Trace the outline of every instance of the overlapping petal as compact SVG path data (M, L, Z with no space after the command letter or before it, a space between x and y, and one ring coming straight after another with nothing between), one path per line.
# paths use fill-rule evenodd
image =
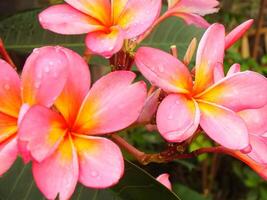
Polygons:
M249 141L247 128L244 121L233 111L224 107L211 103L203 101L197 101L201 111L201 115L200 124L203 129L207 134L211 138L218 143L229 149L241 150L245 148L249 145Z
M251 148L251 152L248 153L248 156L257 162L263 164L267 164L267 153L266 155L267 149L267 137L250 134L249 136L249 140L252 150Z
M110 25L111 20L110 22L111 9L110 0L65 0L68 4L72 6L78 10L94 18L99 21L103 24L108 25Z
M9 139L2 143L0 143L0 176L2 176L12 165L15 161L17 157L18 153L17 142L17 137L13 137Z
M248 109L259 108L263 106L267 103L267 93L266 95L267 87L267 79L263 76L257 73L250 71L243 72L236 73L223 79L212 86L205 91L201 94L197 95L197 99L198 98L224 106L235 111L239 111L244 109Z
M248 20L238 26L234 29L228 34L227 35L225 39L225 49L227 49L231 47L235 42L243 36L252 25L254 20L250 19L252 20Z
M241 71L241 67L240 64L236 63L232 65L228 71L226 76L229 76Z
M88 187L95 188L104 188L109 187L117 183L123 174L124 168L124 163L122 154L118 146L111 141L107 139L98 137L82 136L76 136L74 139L74 143L77 150L79 161L80 168L79 177L79 181L83 184Z
M90 73L87 65L83 58L76 53L68 49L65 48L61 50L65 53L68 60L68 68L69 74L64 88L60 95L57 99L55 103L56 108L60 111L67 123L71 125L73 124L76 118L78 112L83 100L88 92L90 87Z
M18 75L14 69L7 63L5 61L0 59L0 112L1 112L10 116L17 118L18 116L21 104L20 89L20 80Z
M26 148L30 151L31 155L36 161L41 162L50 155L54 153L60 143L63 139L66 133L66 124L64 120L61 115L45 107L36 105L31 108L26 114L23 119L19 128L19 140L23 142L27 142Z
M167 173L163 173L165 174L162 174L155 179L161 183L170 190L172 190L172 188L169 178L170 175Z
M171 94L164 99L160 105L158 109L157 116L157 125L158 129L161 134L167 141L172 142L181 142L189 138L195 132L198 127L200 118L200 112L197 103L193 99L189 99L182 95L175 94Z
M22 96L23 102L27 103L30 105L38 104L50 107L54 102L61 92L64 87L68 74L68 66L69 64L66 56L60 47L53 47L47 46L39 49L35 49L33 53L28 57L24 66L21 78L22 80Z
M58 5L52 6L46 9L39 14L39 21L43 28L61 34L82 34L94 31L102 30L106 29L105 28L100 22L93 18L81 12L66 4L60 4L62 5Z
M197 51L196 60L196 71L195 78L194 91L196 94L201 92L207 88L209 86L213 84L213 73L215 66L219 63L223 63L224 54L225 36L225 30L223 25L219 24L212 24L207 30L204 34L201 40Z
M136 121L140 113L145 101L146 97L146 87L143 82L139 82L131 84L135 77L135 75L133 72L125 71L117 71L109 74L103 77L96 82L93 86L89 92L82 105L80 110L75 124L73 130L80 133L94 134L98 134L109 133L125 128L135 121Z
M191 75L187 68L184 64L174 57L169 54L157 49L146 47L142 47L138 49L138 50L135 56L135 62L138 68L141 72L152 84L157 86L168 92L185 93L189 93L192 88L192 80Z
M59 196L59 199L65 200L70 198L75 189L78 180L79 172L78 159L73 145L70 138L66 137L59 147L55 153L43 161L39 163L34 160L32 168L33 170L33 176L36 183L41 192L45 195L47 199L56 199L57 196Z
M110 30L106 32L102 31L98 31L90 33L86 36L86 44L89 50L95 54L99 54L107 58L111 57L113 54L118 52L122 47L124 39L124 32L119 28L121 27L115 27L115 26L110 28Z
M145 4L143 0L128 0L125 6L120 15L118 15L118 19L114 18L115 22L115 24L119 25L125 32L125 38L129 39L137 36L141 34L147 30L153 23L160 13L161 9L161 4L162 4L161 0L146 0Z
M185 13L181 12L182 13L176 13L172 15L182 18L185 22L186 24L190 25L194 25L201 28L208 28L210 25L204 18L196 14L189 13Z

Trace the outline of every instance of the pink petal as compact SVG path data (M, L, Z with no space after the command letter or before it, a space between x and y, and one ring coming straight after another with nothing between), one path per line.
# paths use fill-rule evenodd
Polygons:
M158 89L154 92L146 99L145 104L142 110L140 115L137 120L138 123L149 123L152 119L152 118L156 112L159 104L159 97L161 93L161 89Z
M47 46L39 49L35 49L33 53L27 59L22 72L22 93L23 101L31 105L38 104L50 107L61 92L64 87L65 83L67 79L68 71L68 62L67 58L62 50L63 47L55 47Z
M172 190L172 188L169 178L170 175L167 173L163 173L165 174L162 174L155 179L158 181L170 190Z
M2 176L5 172L9 170L12 165L15 161L17 157L18 152L17 143L17 139L18 138L14 137L2 143L0 143L0 176Z
M32 158L30 150L28 148L28 142L23 141L19 140L18 141L18 146L19 154L21 157L24 163L25 164L27 164L32 160L34 159Z
M194 90L196 94L201 92L204 90L213 83L213 73L215 66L219 63L223 63L224 53L225 35L225 31L223 25L219 24L212 24L207 30L204 34L201 40L197 51L196 60L196 68L195 81Z
M145 4L143 0L128 0L127 3L121 13L117 18L118 19L114 18L114 23L119 25L125 32L125 36L128 40L129 39L133 38L143 33L152 25L155 20L159 15L161 10L161 4L162 4L161 0L146 0Z
M197 95L197 98L207 101L222 105L234 111L238 111L246 109L250 109L259 108L267 104L267 93L266 95L267 87L267 79L263 76L257 73L250 71L236 73L233 75L225 78L215 84L199 95Z
M109 140L104 138L96 137L78 136L74 138L74 143L78 153L79 162L80 168L79 177L79 181L84 185L88 187L95 188L106 188L115 185L119 180L122 176L124 171L124 163L122 154L118 146Z
M266 155L267 149L267 138L255 135L250 134L249 136L249 140L252 147L252 149L248 156L257 162L263 164L267 164L267 153Z
M51 31L61 34L82 34L90 32L104 29L103 25L102 25L95 19L81 12L66 4L60 4L62 5L58 5L52 6L46 9L39 14L39 21L42 27Z
M197 14L201 16L218 12L219 9L217 7L219 4L220 3L216 0L182 0L172 3L172 7L171 11L174 12L181 12Z
M109 133L120 130L127 127L137 120L145 101L146 97L146 86L143 82L139 82L131 84L135 77L135 75L133 72L125 71L117 71L108 74L97 81L93 86L84 101L82 105L77 118L76 123L73 128L77 133L98 134L102 134Z
M147 79L151 82L151 84L159 87L168 92L183 93L189 93L192 88L192 80L191 75L186 66L176 58L169 54L160 50L148 47L142 47L138 49L138 50L135 56L135 62L138 68L145 77Z
M182 18L184 20L186 24L190 25L194 25L200 28L208 28L210 25L204 18L196 14L189 13L185 13L181 12L182 13L176 13L172 15Z
M192 99L188 99L182 95L171 94L164 99L160 105L158 109L157 116L157 126L160 133L168 142L181 142L187 139L192 136L198 127L200 118L200 113L196 102Z
M33 170L33 176L37 186L47 199L55 199L59 194L59 199L66 200L70 198L75 189L78 180L79 170L77 154L76 153L70 138L66 138L60 145L57 150L53 155L49 157L45 160L39 163L34 160L32 168Z
M64 120L61 115L45 107L36 105L36 106L31 107L24 117L20 125L18 133L19 137L19 141L27 142L27 148L31 153L32 157L37 161L40 162L53 153L57 149L59 144L63 139L65 135L66 131L66 125Z
M0 112L0 144L9 138L17 132L17 118L15 118L11 116L4 114Z
M98 54L104 57L108 58L119 51L122 48L124 39L124 33L117 27L110 27L110 32L98 31L90 33L87 34L86 39L86 44L89 50L93 53Z
M224 72L224 68L222 64L220 63L219 63L215 66L214 71L214 75L213 73L214 79L214 83L218 82L219 81L225 77Z
M18 75L14 69L7 63L3 60L0 59L0 112L1 112L14 117L18 117L19 111L21 105L20 88L20 80Z
M245 34L252 25L254 21L253 19L250 19L238 26L228 34L225 38L225 49L226 49L230 48L233 44Z
M252 109L244 110L238 113L245 122L247 126L248 130L250 134L262 135L267 132L267 105L264 106L264 107L257 109Z
M73 51L64 48L62 50L65 54L67 58L69 63L68 66L69 75L67 81L63 90L61 94L57 99L55 103L56 108L58 109L63 116L67 123L68 123L70 127L74 122L76 118L78 112L83 100L88 92L90 87L90 74L87 63L85 62L83 58Z
M64 0L64 1L78 10L94 18L102 23L106 25L109 25L111 22L110 15L111 17L111 9L110 0Z
M229 149L241 150L247 147L249 143L248 140L248 134L246 126L243 120L234 112L224 107L214 104L202 101L198 101L201 112L200 124L203 129L207 134L210 137L216 142L220 144Z
M228 71L226 76L230 76L236 73L241 71L240 67L241 69L240 64L236 63L237 64L233 64Z

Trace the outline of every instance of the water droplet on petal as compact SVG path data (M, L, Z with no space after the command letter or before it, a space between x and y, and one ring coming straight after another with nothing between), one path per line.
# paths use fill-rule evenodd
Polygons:
M6 90L10 90L10 85L8 84L4 84L4 89Z
M47 74L50 70L49 66L46 66L44 69L44 70Z
M53 61L49 61L49 65L52 66L54 65L54 62Z
M173 118L173 115L169 115L168 118L170 120L174 119Z
M94 171L92 171L91 174L92 177L97 177L98 176L98 172Z
M176 100L175 102L178 106L180 103L180 101Z
M34 48L33 51L33 53L39 53L39 48Z
M164 72L164 67L163 66L159 66L159 70L160 72Z
M40 82L36 82L35 81L34 86L36 89L40 88L41 83Z
M58 77L58 73L56 72L54 72L53 75L54 78L57 78Z

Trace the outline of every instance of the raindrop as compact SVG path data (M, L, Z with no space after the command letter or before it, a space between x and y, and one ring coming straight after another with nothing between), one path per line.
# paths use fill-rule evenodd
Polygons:
M36 89L40 88L40 84L42 84L40 82L36 82L35 81L34 86Z
M4 89L6 90L10 90L10 85L8 84L4 84Z
M35 48L33 51L33 53L39 53L40 49L39 51L39 48Z
M54 72L53 75L54 78L57 78L58 77L58 73L56 72Z
M173 115L169 115L168 118L170 120L174 119L173 118Z
M54 65L54 62L53 61L49 61L49 65L52 66Z
M92 171L91 174L92 177L97 177L98 175L99 174L95 171Z
M42 73L38 73L37 76L37 78L41 79L42 77Z
M159 66L159 70L161 73L164 72L164 67L163 66Z
M47 67L44 68L44 70L47 74L50 70L49 66L48 65Z
M175 102L178 106L180 103L180 101L176 100Z

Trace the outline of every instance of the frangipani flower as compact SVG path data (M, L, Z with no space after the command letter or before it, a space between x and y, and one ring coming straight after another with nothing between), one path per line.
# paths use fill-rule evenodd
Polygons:
M202 16L218 12L219 8L216 7L220 4L217 0L168 0L168 11L164 14L167 16L176 16L181 18L188 24L193 24L199 27L206 28L210 25Z
M90 74L87 65L82 62L82 58L69 54L73 64L69 66L70 74L62 93L56 101L53 110L40 106L33 106L26 114L20 125L19 134L20 141L27 143L27 148L30 152L33 162L33 174L36 184L45 196L49 199L55 199L59 193L59 199L69 199L74 191L78 181L87 187L98 188L105 188L116 184L122 176L124 169L123 157L119 148L116 144L109 140L100 136L126 128L137 119L146 98L146 85L142 82L132 83L135 77L134 72L124 71L119 71L113 72L99 79L89 91L90 83Z
M86 37L86 44L88 48L92 53L99 54L105 57L110 57L121 49L125 39L131 39L136 37L146 31L152 24L161 11L161 0L146 0L145 2L141 0L65 0L66 4L52 6L42 12L39 16L39 20L43 28L47 29L60 34L83 34L88 33Z
M57 47L42 47L44 48L37 49L29 56L24 66L20 80L19 76L15 70L10 65L4 61L0 59L0 164L0 176L9 169L16 159L19 152L17 144L17 135L18 125L23 117L23 116L30 106L37 104L49 107L52 105L55 99L61 93L67 78L67 66L68 64L66 55Z
M170 142L181 142L192 136L198 127L199 124L210 137L218 143L228 148L241 150L247 147L249 143L248 132L245 123L236 112L246 109L260 108L267 103L267 81L265 77L254 72L250 71L236 73L222 79L214 84L214 69L218 64L223 63L225 44L225 31L223 26L219 24L213 24L208 28L200 42L196 57L195 78L194 83L187 67L177 59L169 54L156 49L145 47L139 49L136 54L135 59L138 68L141 72L152 84L161 88L169 94L162 102L159 106L157 114L157 122L158 130L165 139Z
M155 179L158 181L170 190L172 190L172 186L170 181L169 178L170 175L167 173L165 173L160 175Z

